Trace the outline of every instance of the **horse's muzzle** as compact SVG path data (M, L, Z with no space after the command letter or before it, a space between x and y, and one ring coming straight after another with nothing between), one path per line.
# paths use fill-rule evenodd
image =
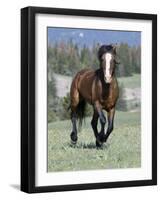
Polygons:
M111 75L110 77L104 77L105 84L106 83L111 83L112 79Z

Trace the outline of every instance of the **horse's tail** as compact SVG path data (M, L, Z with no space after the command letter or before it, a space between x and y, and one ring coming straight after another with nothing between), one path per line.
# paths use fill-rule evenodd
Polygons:
M79 127L81 128L84 117L85 119L86 107L86 101L85 100L81 100L77 106L76 109L76 115L79 121ZM71 109L71 105L70 107L69 105L68 110Z
M77 116L79 121L79 126L80 128L82 126L83 118L84 120L85 116L86 111L85 113L86 109L86 101L85 100L81 100L77 106L76 111Z

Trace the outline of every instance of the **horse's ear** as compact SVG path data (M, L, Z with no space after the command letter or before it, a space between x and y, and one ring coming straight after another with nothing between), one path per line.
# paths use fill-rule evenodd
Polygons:
M100 62L101 60L101 58L105 50L105 45L102 45L98 44L97 47L98 51L97 55Z
M112 47L113 54L116 55L117 51L117 44L113 44Z

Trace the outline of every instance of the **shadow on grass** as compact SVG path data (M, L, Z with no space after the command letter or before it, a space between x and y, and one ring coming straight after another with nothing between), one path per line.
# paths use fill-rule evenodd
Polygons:
M86 143L80 142L82 143L74 144L68 143L69 146L73 148L80 149L93 149L102 150L107 149L107 146L103 144L102 147L98 147L100 148L96 147L96 144L91 142L92 143Z

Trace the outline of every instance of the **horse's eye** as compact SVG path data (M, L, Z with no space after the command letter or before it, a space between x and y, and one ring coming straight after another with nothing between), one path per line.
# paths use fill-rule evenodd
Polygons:
M101 59L102 62L104 60L104 56L102 56Z
M101 57L101 60L103 60L103 57Z

